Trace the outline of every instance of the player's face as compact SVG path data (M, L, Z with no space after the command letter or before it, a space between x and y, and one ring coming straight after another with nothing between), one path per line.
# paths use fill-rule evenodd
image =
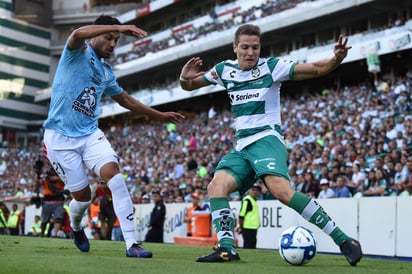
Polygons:
M117 32L111 32L109 33L103 34L98 36L93 39L93 48L98 56L98 57L106 59L110 58L113 54L119 38L121 35Z
M257 63L260 53L261 46L260 41L260 37L253 35L240 35L238 44L233 46L234 52L236 53L239 67L243 70L248 70L253 68Z

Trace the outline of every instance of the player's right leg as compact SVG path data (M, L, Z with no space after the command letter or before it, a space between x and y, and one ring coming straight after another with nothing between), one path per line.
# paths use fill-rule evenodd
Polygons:
M44 146L43 148L44 154L53 168L65 184L65 189L68 189L71 193L73 198L69 205L70 215L70 225L73 233L74 243L81 251L86 252L89 250L89 242L84 232L82 225L82 221L85 211L89 208L91 201L91 193L88 180L88 176L84 167L81 152L81 147L85 144L87 137L71 138L63 135L53 130L46 129L44 135Z
M236 261L241 260L234 246L234 234L235 218L229 204L228 195L237 189L237 185L234 177L225 171L217 171L212 181L208 187L208 194L210 198L210 202L213 226L218 237L219 245L214 252L208 255L196 258L196 262L204 262L208 263Z

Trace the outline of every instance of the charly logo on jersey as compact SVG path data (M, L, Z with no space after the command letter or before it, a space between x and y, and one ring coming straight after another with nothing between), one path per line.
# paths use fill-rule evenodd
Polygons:
M93 87L89 88L87 87L83 89L83 90L73 103L72 108L74 110L91 117L95 117L94 110L95 112L96 106L97 96L95 88Z

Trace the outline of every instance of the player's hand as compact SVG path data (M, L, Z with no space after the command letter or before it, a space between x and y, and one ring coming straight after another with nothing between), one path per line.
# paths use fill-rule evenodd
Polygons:
M185 120L186 117L183 115L179 113L173 112L162 112L161 115L163 115L159 118L164 122L181 123Z
M183 67L181 71L180 77L184 79L184 80L188 80L195 79L196 77L204 75L206 73L203 71L199 71L200 68L203 64L203 62L201 58L199 57L194 57L190 59L189 59Z
M352 48L352 46L347 46L348 38L349 37L345 37L344 39L343 35L340 35L338 39L338 43L334 46L334 54L335 56L338 60L342 60L347 56L348 50Z
M142 38L147 36L147 32L139 28L134 25L120 25L119 28L119 32L125 35L129 36L133 36L137 38Z

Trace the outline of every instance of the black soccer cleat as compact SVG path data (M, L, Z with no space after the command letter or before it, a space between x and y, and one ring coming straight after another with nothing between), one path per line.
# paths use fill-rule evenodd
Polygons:
M349 239L341 242L340 247L340 249L342 253L346 258L350 265L355 266L361 259L363 255L360 243L357 240L353 239Z
M196 260L196 262L205 262L207 263L222 262L237 261L241 259L237 252L233 251L232 252L224 248L220 247L216 250L216 251L210 254L205 256L199 257Z

